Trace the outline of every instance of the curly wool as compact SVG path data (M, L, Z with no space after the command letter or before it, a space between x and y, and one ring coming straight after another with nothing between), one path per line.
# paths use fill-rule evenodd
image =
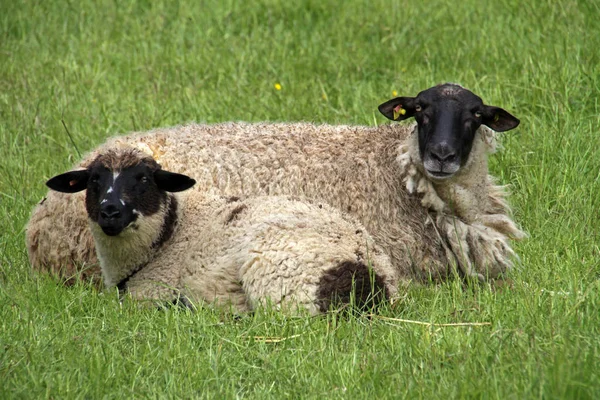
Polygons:
M156 214L138 217L135 228L125 230L118 236L106 236L95 222L91 224L106 286L117 286L138 301L161 301L172 302L184 299L185 304L212 304L243 312L267 304L293 312L303 309L314 315L328 310L334 300L349 301L353 282L356 287L357 305L369 305L371 300L395 297L397 292L398 276L389 259L360 224L326 205L287 196L273 196L244 199L205 195L196 191L171 196ZM152 246L160 234L170 206L176 209L177 218L173 236L158 249Z
M26 229L26 242L30 262L34 270L41 272L47 272L59 278L67 285L71 285L79 281L91 281L96 286L100 286L102 280L101 272L89 226L87 222L87 214L85 208L85 197L83 193L68 194L56 192L49 192L47 196L35 207Z
M261 195L299 195L324 202L357 218L391 258L393 265L404 278L422 281L447 279L457 272L479 277L496 278L511 267L514 254L508 242L508 237L517 239L523 236L510 218L503 189L488 176L487 155L496 146L495 135L482 126L477 133L469 161L456 176L447 181L434 182L426 178L421 168L414 126L390 125L372 127L299 123L224 123L211 125L192 124L115 137L86 156L80 166L84 167L106 146L133 146L150 155L166 169L192 176L197 182L194 190L232 196ZM44 212L45 220L40 222L36 210L28 227L28 244L32 244L40 233L58 224L67 224L61 231L83 231L87 224L78 205L55 201L51 198L66 196L84 196L49 193L47 203L52 209ZM59 262L69 266L94 259L82 250L91 241L77 242L68 237L47 235L46 247L63 247L68 250L42 264L55 268ZM29 246L32 262L45 259L40 241L36 250Z
M473 155L464 169L472 173L463 174L466 179L460 175L450 188L443 187L447 200L443 200L438 192L440 188L425 175L422 169L416 141L416 131L411 134L412 141L400 147L400 151L397 160L403 172L402 176L407 192L421 196L421 206L432 211L437 234L446 251L449 260L455 258L464 275L484 280L488 276L496 277L513 266L513 261L519 258L510 246L509 239L519 240L527 237L509 217L511 211L506 199L507 193L506 186L495 185L495 178L487 174L487 154L494 153L498 145L495 131L483 126L478 129L478 137L473 150ZM475 192L467 189L474 181L473 176L479 176L481 172L485 172L485 191ZM462 210L460 219L456 215L456 209ZM477 199L478 195L486 194L486 199Z

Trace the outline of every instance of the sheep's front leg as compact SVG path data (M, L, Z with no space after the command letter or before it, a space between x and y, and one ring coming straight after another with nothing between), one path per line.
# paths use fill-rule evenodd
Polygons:
M475 277L480 280L495 279L512 267L512 260L517 257L509 244L506 236L489 226L479 223L467 224L456 218L445 217L442 222L448 245L456 257L462 270L465 275Z
M186 295L174 286L159 281L147 279L131 279L118 287L122 297L130 297L137 302L145 306L156 307L154 306L162 307L174 305L192 308L192 306Z

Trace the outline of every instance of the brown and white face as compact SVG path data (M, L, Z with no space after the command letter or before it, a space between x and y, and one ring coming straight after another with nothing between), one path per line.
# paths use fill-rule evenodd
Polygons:
M421 92L415 97L400 97L387 101L379 106L379 111L390 120L398 121L414 117L418 126L418 136L419 152L426 174L434 180L442 180L450 178L460 170L468 161L476 133L482 124L498 132L506 131L517 127L520 121L502 108L485 105L480 98L468 90L453 84L444 84L433 87Z
M101 155L90 165L88 169L68 172L51 178L46 184L49 188L60 192L73 193L87 189L86 196L86 208L90 221L98 225L107 236L118 236L122 231L134 225L139 216L149 216L157 213L167 200L167 192L177 192L185 190L195 185L195 180L187 176L162 170L158 164L152 160L145 159L131 165L127 165L118 169L110 167L110 163Z

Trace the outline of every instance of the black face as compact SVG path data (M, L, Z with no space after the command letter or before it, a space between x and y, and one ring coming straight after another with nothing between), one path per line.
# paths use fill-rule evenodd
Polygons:
M113 172L100 165L90 170L90 176L88 182L86 200L86 208L90 219L98 223L104 233L110 236L117 235L136 220L140 214L145 215L151 215L157 212L166 199L166 192L159 190L154 181L152 171L144 165L137 166L125 169L119 172Z
M418 136L419 150L424 169L431 178L438 180L446 179L458 172L461 167L465 165L469 157L477 129L483 124L496 131L501 132L515 128L519 124L519 120L501 108L485 105L480 98L468 90L454 84L444 84L422 91L415 97L400 97L389 101L379 106L379 111L391 120L403 120L413 116L416 120L418 125Z
M134 223L140 215L148 216L157 212L166 201L167 191L174 192L185 190L194 185L195 181L187 176L173 173L153 168L143 162L135 166L118 171L113 171L100 164L92 164L88 170L67 172L51 179L46 183L51 189L63 192L72 193L87 189L86 198L86 209L90 219L98 224L106 235L115 236Z

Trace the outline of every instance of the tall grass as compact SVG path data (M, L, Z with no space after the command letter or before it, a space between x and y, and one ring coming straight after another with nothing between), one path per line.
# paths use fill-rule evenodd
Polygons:
M0 4L0 398L247 397L274 398L480 397L491 398L600 398L600 96L600 7L596 1L502 0L491 2L328 1L258 2L204 0L196 2L106 1L51 2L19 0ZM452 282L434 287L409 287L399 302L376 317L331 314L320 318L288 317L267 310L238 317L207 309L197 312L142 310L130 303L120 304L114 292L99 293L84 282L68 289L29 271L23 229L32 208L45 193L44 180L69 168L83 153L113 134L190 122L245 120L309 121L371 125L385 122L375 108L393 94L410 95L443 81L460 82L483 97L487 103L504 107L523 120L518 130L504 134L504 150L493 158L491 169L503 182L512 185L515 216L531 237L516 246L522 266L510 274L514 286L501 290ZM398 319L436 323L487 322L491 325L454 327L403 322Z

